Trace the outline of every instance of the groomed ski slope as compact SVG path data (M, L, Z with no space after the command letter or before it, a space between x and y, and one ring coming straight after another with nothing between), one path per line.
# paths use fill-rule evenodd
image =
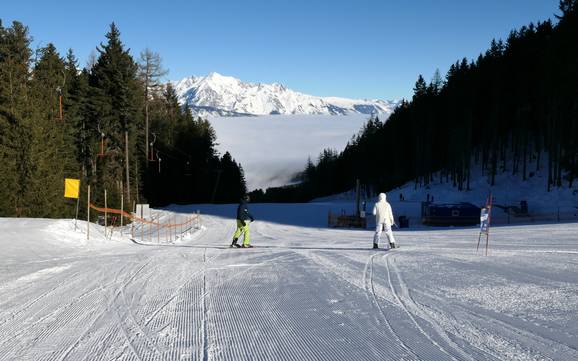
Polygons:
M0 360L423 360L578 360L578 224L538 225L493 228L490 257L475 251L477 229L426 229L396 232L401 249L370 251L371 231L325 229L320 219L311 218L318 204L257 206L252 209L258 221L251 225L254 250L228 248L235 221L222 216L234 214L234 206L203 207L203 228L187 241L160 245L137 245L119 236L106 241L95 227L91 243L67 220L0 219ZM172 211L193 212L193 207L173 207Z

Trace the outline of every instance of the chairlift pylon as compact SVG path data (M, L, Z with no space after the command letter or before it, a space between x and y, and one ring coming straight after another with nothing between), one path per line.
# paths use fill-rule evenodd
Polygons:
M161 160L162 160L159 156L158 151L156 151L156 155L158 162L158 172L160 175L161 171Z
M62 100L62 90L60 86L59 85L56 89L59 95L59 120L62 121L63 121L63 117Z
M105 133L101 131L100 126L100 121L97 125L97 127L98 131L101 136L101 147L100 152L98 155L98 157L103 157L107 154L104 153L105 143Z
M150 156L148 160L152 162L155 162L156 160L154 157L154 144L156 141L156 133L152 132L153 138L152 142L150 142L150 153L149 151ZM158 150L157 153L157 160L158 158ZM160 174L160 171L159 172Z
M62 101L63 99L62 95L62 91L65 85L66 81L66 75L64 71L65 70L62 71L63 75L63 79L62 86L57 86L56 91L58 92L59 96L59 120L61 121L65 120L63 118L63 105Z
M190 162L190 158L189 156L189 160L186 161L185 166L185 171L184 175L188 177L192 176Z

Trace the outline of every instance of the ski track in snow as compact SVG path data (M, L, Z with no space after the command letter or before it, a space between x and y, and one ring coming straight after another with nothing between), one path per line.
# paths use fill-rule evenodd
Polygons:
M401 249L371 251L372 232L302 227L257 221L251 227L254 250L227 248L235 227L232 220L205 215L203 231L186 242L158 245L116 244L114 248L77 249L59 248L53 242L42 248L42 239L22 238L23 249L35 249L35 253L19 252L13 236L0 236L0 246L8 249L9 264L1 266L0 288L0 361L25 360L65 361L70 360L205 360L454 360L578 360L578 224L531 226L532 238L545 240L527 247L517 228L501 227L493 231L490 257L475 252L477 229L439 229L396 233Z

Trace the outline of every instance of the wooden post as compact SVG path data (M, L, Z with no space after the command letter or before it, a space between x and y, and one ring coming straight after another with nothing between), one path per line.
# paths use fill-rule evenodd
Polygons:
M105 239L107 236L107 191L105 188L104 192L105 212L104 223L105 229L104 228Z
M130 166L129 159L129 137L128 130L125 129L125 165L126 177L127 191L128 189L127 195L127 199L130 204L130 183L129 164Z
M488 229L486 235L486 250L485 254L486 256L488 255L489 243L489 237L491 221L492 211L493 201L493 197L491 191L489 196L488 223Z
M91 190L90 185L88 185L87 200L87 240L89 240L90 228L90 202Z
M140 202L139 193L139 179L138 174L139 176L138 167L138 161L136 161L135 164L135 169L136 185L135 183L136 198L135 202ZM127 191L130 192L130 190L127 186ZM148 164L148 160L147 160L145 164Z
M78 218L79 208L80 194L77 198L76 210L75 219L75 232L77 229L77 222Z
M134 228L135 222L134 215L136 212L135 208L136 204L136 201L134 201L131 213L133 214L133 218L131 220L131 237L134 241Z
M124 194L123 183L121 180L121 209L120 222L121 230L123 226L124 210Z
M355 214L358 218L360 215L360 181L358 178L356 181L356 207Z

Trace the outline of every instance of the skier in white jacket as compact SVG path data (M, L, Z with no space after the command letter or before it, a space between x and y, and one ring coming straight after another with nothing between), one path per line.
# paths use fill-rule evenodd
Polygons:
M379 193L379 201L375 205L373 209L373 213L376 218L376 228L373 243L373 248L377 250L381 235L382 231L384 231L389 241L390 248L396 248L396 244L391 228L395 223L393 215L391 206L386 200L386 193Z

